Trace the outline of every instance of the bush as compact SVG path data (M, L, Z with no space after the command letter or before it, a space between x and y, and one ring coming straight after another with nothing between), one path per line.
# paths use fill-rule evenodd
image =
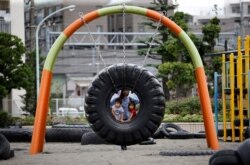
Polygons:
M8 113L1 110L0 111L0 128L3 128L8 126L11 122L11 118L8 114Z
M202 115L196 114L191 115L189 114L182 116L178 114L165 114L163 121L164 122L202 122L203 120L203 119Z
M201 114L201 106L200 101L198 97L194 97L190 98L186 98L170 101L166 103L166 113L169 114L179 114L183 116L187 115L188 114L192 115L193 114ZM222 110L222 102L223 101L219 100L218 111L221 112ZM212 108L213 110L214 108L214 103L212 99L211 98Z
M191 97L193 98L189 98L174 100L166 103L166 113L171 114L178 114L183 116L187 114L200 114L201 112L201 106L198 98L196 97Z
M201 108L200 101L198 97L193 97L191 98L186 98L170 101L166 103L166 109L164 119L163 121L166 122L202 122L203 120ZM222 121L222 102L223 101L219 100L218 110L219 112L219 121ZM213 100L211 100L212 105L212 109L214 109Z

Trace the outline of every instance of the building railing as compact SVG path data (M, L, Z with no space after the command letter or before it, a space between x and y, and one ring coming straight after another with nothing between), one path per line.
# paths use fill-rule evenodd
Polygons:
M0 32L10 33L11 31L11 26L10 22L5 22L4 20L0 20Z
M49 114L52 116L63 116L63 117L67 116L74 117L78 117L85 116L84 105L84 98L69 98L65 99L59 98L54 98L50 100L49 110Z

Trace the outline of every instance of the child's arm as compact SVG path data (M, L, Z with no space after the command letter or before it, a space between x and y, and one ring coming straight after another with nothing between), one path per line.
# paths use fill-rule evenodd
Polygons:
M132 113L130 113L130 115L128 119L130 121L132 118Z
M130 100L134 102L136 103L134 104L139 104L139 102L140 104L139 99L134 98L130 97Z
M122 112L120 120L122 122L124 122L123 117L124 119L124 114Z
M115 113L113 107L112 110L112 114L115 118Z

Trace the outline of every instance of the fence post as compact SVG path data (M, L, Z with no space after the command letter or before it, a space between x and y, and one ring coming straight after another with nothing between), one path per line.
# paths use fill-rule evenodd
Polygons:
M54 100L56 100L56 115L58 116L59 115L58 102L58 98Z
M216 132L218 136L218 73L216 72L214 72L214 104L215 118Z

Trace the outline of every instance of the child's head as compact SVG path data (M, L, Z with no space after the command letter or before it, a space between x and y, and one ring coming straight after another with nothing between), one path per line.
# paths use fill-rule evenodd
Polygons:
M118 97L115 101L115 107L119 108L121 106L122 102L123 101L119 98Z
M136 107L135 102L131 101L128 105L128 108L131 109L135 109L135 105Z

